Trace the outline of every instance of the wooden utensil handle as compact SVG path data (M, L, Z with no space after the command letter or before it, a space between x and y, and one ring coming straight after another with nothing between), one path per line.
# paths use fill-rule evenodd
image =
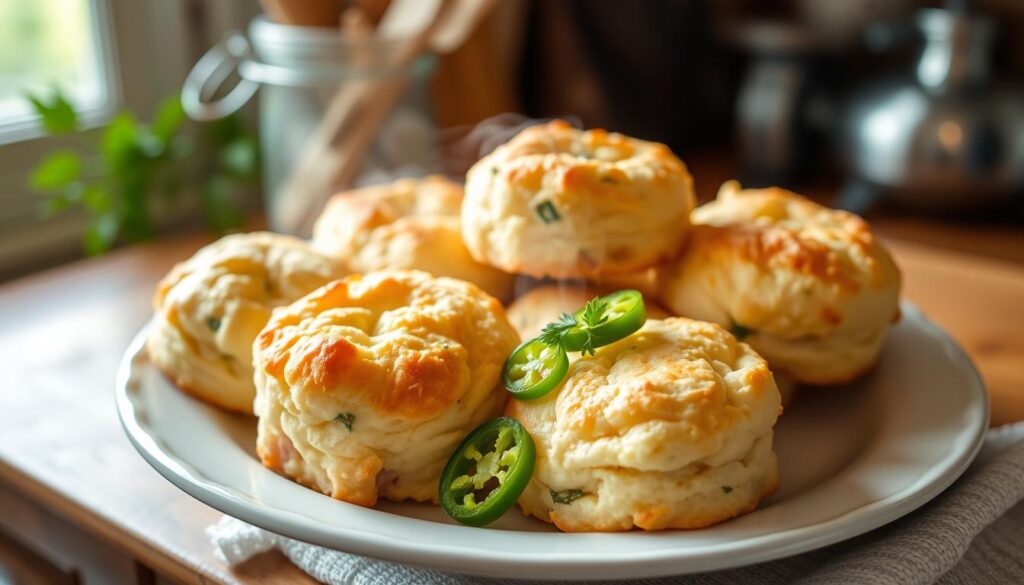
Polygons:
M408 85L403 77L380 81L354 81L334 95L328 107L325 116L297 157L286 181L280 188L277 199L281 207L276 210L283 224L305 236L312 225L311 214L317 213L333 188L346 186L353 180L377 131Z

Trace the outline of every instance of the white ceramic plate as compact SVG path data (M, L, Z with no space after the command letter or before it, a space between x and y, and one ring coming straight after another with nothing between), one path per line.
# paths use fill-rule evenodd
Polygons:
M904 306L902 322L889 333L878 368L872 376L850 387L804 391L778 422L776 438L783 487L755 512L704 530L605 534L563 534L513 511L487 529L458 526L431 505L385 503L372 510L333 500L264 469L254 455L255 419L221 413L181 393L150 364L143 349L144 331L128 350L119 372L117 404L126 433L144 458L171 482L201 501L245 521L300 540L383 559L463 573L543 579L605 579L691 573L743 565L788 556L847 539L897 519L935 497L964 471L978 450L987 426L987 400L981 379L962 349L912 307Z

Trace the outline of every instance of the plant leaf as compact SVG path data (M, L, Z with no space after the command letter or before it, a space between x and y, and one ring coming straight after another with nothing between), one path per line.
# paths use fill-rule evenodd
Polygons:
M137 145L139 133L138 124L133 116L127 112L120 112L108 125L103 135L101 146L103 157L109 168L114 172L121 172L132 169L132 165L140 159Z
M229 175L242 179L251 179L255 177L258 166L258 149L255 139L247 137L230 142L223 147L221 157L221 165Z
M65 211L75 204L81 203L85 195L87 188L81 181L75 180L58 190L48 193L41 207L41 214L45 217L49 217Z
M119 215L121 232L129 242L137 242L149 239L155 234L150 209L150 198L152 186L150 185L151 167L140 163L138 168L125 169L117 187L115 187L115 206Z
M587 302L581 316L584 323L587 327L594 328L602 324L607 321L607 312L609 308L609 303L600 297L595 297Z
M114 212L108 212L93 217L83 235L83 244L86 254L92 256L100 255L110 249L116 240L119 229L119 218Z
M82 165L81 159L77 153L65 150L52 152L38 164L32 172L29 183L31 189L35 191L51 191L63 188L80 177Z
M29 95L25 96L31 103L36 114L40 116L40 123L47 132L54 135L74 132L77 128L77 114L74 108L58 88L54 88L48 98Z
M145 127L139 124L136 144L137 152L147 159L158 159L164 156L167 151L168 144Z
M237 139L247 133L247 132L236 113L214 121L205 126L207 137L211 144L218 147Z
M152 134L164 142L169 143L181 126L185 118L185 114L181 104L180 98L175 94L161 102L153 121L151 130Z
M557 347L563 344L563 337L571 330L578 325L574 316L563 312L557 321L545 325L538 339L549 346Z
M93 184L86 186L83 191L81 197L82 203L90 212L97 213L109 212L112 208L112 199L109 192L102 186Z

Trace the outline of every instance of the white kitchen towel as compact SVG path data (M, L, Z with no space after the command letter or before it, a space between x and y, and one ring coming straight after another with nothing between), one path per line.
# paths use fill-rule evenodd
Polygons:
M735 569L689 576L634 580L636 585L711 585L765 583L900 585L929 584L1024 584L1024 422L991 430L976 461L955 484L926 506L894 523L851 540L802 555ZM466 576L401 565L314 546L259 529L228 516L207 530L218 554L233 565L276 547L301 569L321 582L333 585L504 585L515 581Z

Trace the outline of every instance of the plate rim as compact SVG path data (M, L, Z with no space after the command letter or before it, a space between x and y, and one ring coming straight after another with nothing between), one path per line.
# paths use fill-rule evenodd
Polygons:
M924 484L927 474L897 493L878 499L824 521L775 533L763 534L718 546L713 554L686 555L687 550L660 548L648 551L633 551L624 556L565 557L563 553L542 556L510 550L494 551L407 539L397 548L395 539L349 527L317 525L301 512L251 504L243 493L213 480L173 454L145 429L129 395L134 363L144 354L149 322L136 334L119 363L115 387L115 399L119 421L129 440L146 462L168 481L197 500L231 516L289 538L386 561L416 565L437 570L492 577L525 577L527 566L533 579L589 580L597 569L581 575L575 569L582 563L598 568L605 579L620 576L636 578L689 574L750 565L804 553L852 538L890 523L923 506L944 491L964 473L979 452L989 425L989 399L984 380L973 361L955 339L911 304L903 301L900 309L938 337L958 365L966 365L980 415L970 417L975 425L967 447L932 470L936 476ZM759 540L772 539L772 546L758 546ZM743 561L737 564L734 557L742 547ZM484 528L458 527L468 531L488 529ZM327 540L339 545L321 544Z

